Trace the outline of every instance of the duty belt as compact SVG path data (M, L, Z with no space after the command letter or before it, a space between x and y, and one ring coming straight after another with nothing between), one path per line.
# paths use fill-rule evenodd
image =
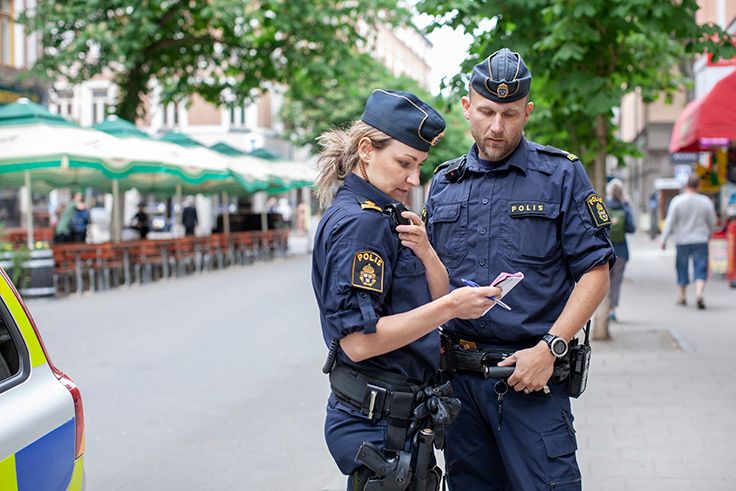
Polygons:
M345 365L338 361L330 373L329 377L332 390L338 400L367 416L369 420L374 421L384 418L388 423L388 434L386 444L386 450L400 451L404 449L407 433L413 417L413 412L415 405L415 394L425 386L407 384L400 376L386 373L381 377L372 376ZM386 379L395 379L396 383L390 383Z
M443 334L442 339L442 371L451 372L457 370L483 374L487 378L487 367L495 366L499 362L521 349L525 349L537 344L538 340L525 343L498 345L500 344L490 344ZM569 375L570 365L568 358L555 360L555 365L552 377L557 382L564 380Z

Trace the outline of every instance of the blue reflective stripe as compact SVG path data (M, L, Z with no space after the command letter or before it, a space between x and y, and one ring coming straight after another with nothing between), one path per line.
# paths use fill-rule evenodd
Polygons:
M71 480L75 457L75 444L76 434L74 417L61 426L45 435L16 453L16 467L18 486L18 491L59 490L65 490Z

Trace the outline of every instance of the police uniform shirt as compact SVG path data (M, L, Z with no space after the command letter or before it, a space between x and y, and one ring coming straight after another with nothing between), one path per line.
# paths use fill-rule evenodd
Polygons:
M423 264L410 249L401 247L397 234L392 230L390 217L383 212L383 208L394 200L351 172L338 192L333 204L327 209L317 229L313 254L312 282L319 307L323 336L328 345L334 339L340 339L354 332L374 333L379 317L406 312L429 302L431 298ZM389 353L357 363L351 362L341 350L338 356L342 362L364 368L385 370L403 375L418 382L427 382L437 372L439 361L439 333L434 331L412 343Z
M593 267L614 260L613 251L607 236L608 217L601 200L595 193L583 167L576 157L553 147L541 146L522 138L514 152L502 163L481 161L475 144L466 157L466 167L459 181L450 183L443 169L434 176L426 206L427 230L432 244L449 272L451 289L463 286L461 277L487 286L501 272L521 272L526 276L504 300L513 310L494 308L477 320L454 319L444 326L448 332L484 339L517 342L537 339L547 332L563 310L576 281Z

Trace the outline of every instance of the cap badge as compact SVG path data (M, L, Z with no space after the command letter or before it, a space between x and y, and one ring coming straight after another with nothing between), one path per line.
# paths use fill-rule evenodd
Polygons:
M498 85L497 89L497 93L499 97L504 98L508 96L509 92L509 88L507 84L506 83L502 83Z
M441 140L445 135L445 131L442 131L441 133L434 137L430 143L431 146L436 146Z

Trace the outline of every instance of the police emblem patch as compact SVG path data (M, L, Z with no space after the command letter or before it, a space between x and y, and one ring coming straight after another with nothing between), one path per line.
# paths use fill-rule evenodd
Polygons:
M382 293L384 286L384 261L380 255L376 253L368 251L359 251L354 254L352 273L352 286L359 288Z
M594 193L586 197L586 202L589 212L594 223L597 228L600 228L611 224L611 221L603 200L598 195Z
M504 98L508 96L509 92L509 88L507 84L503 83L502 83L498 85L497 89L497 93L499 97Z

